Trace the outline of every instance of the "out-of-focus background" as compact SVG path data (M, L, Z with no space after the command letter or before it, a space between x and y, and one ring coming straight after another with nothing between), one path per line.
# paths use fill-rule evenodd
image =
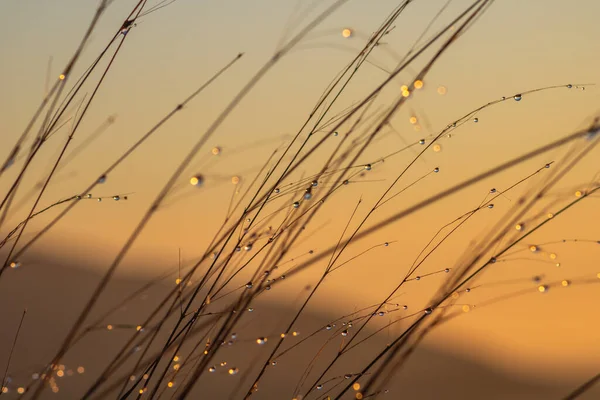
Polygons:
M93 143L71 156L54 177L40 203L40 208L79 193L161 118L242 51L244 56L93 190L103 201L85 200L20 258L21 268L6 270L1 279L0 371L5 365L23 309L28 310L11 364L10 395L51 357L108 266L185 154L243 86L267 62L281 41L297 32L330 4L275 0L202 2L179 0L137 21L72 143L71 151L93 136ZM438 167L439 173L431 174L377 210L366 227L495 165L588 126L598 113L598 13L600 5L592 0L574 2L509 0L495 3L447 51L424 79L424 88L416 91L357 162L374 166L327 201L318 217L306 226L306 235L287 257L292 266L336 243L358 202L363 199L351 226L356 227L385 189L422 148L415 145L379 163L380 158L437 133L453 121L486 103L506 97L510 99L484 110L425 152L393 191L397 192ZM600 238L598 197L591 196L519 244L475 282L482 286L460 298L470 311L434 330L390 387L392 398L559 398L599 371L600 345L595 307L600 299L597 285L576 283L600 273ZM104 330L106 324L134 326L176 281L180 250L184 267L193 264L204 252L225 218L231 199L241 196L276 148L279 154L294 136L329 83L350 62L397 3L391 0L372 2L353 0L343 5L268 72L202 148L123 261L93 315L98 316L154 277L172 271L168 278L108 319L64 361L74 372L59 382L61 398L77 398L112 349L126 338L118 329ZM566 147L532 159L493 178L489 178L355 242L344 252L341 262L385 241L390 243L352 261L326 279L296 326L301 333L380 301L398 284L421 250L441 227L480 204L491 188L503 190L549 163L559 167L570 150ZM0 159L4 160L45 94L76 48L95 11L96 2L67 0L49 2L8 0L0 3ZM433 19L426 38L438 31L472 2L418 1L410 4L335 105L332 116L357 103L387 77ZM474 244L508 214L518 198L542 182L546 169L494 201L494 208L481 211L443 244L423 266L420 275L434 274L406 284L396 301L416 310L424 306L447 275L434 272L455 266ZM241 366L264 362L267 355L253 343L257 336L277 336L327 265L324 259L261 297L246 330L238 332L240 339L224 356ZM45 177L68 135L70 121L50 139L25 176L2 230L2 238L27 215L35 199L34 190ZM560 204L598 183L598 150L593 150L550 191L547 201L530 214L555 212ZM81 75L114 34L135 3L119 0L108 7L77 65L72 81ZM402 85L411 83L425 59L419 58L385 90L371 109L376 113L398 96ZM343 127L288 182L317 173L344 134ZM282 358L280 371L267 376L271 392L290 399L294 393L282 392L296 381ZM222 372L200 382L207 399L241 395L221 391L233 377ZM360 362L406 327L400 323L382 332L346 365ZM57 214L59 207L33 219L22 237L23 244ZM0 179L0 194L7 190L20 169L12 167ZM574 284L538 293L539 283L569 280ZM322 342L316 341L293 362L306 364ZM201 189L187 183L197 173L206 179ZM517 102L512 95L551 86L559 87L525 95ZM315 141L330 132L317 132ZM113 194L128 200L112 201ZM529 287L530 293L512 296ZM496 298L503 300L476 307Z

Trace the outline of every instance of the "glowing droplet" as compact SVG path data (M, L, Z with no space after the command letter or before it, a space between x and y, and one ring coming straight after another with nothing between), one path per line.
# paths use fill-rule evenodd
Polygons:
M112 330L113 328L113 326L109 324L108 326L107 324L107 330Z
M344 28L342 31L342 36L345 38L349 38L353 35L353 31L349 28Z
M64 74L60 74L59 77L60 80L64 80L65 79L65 75Z
M228 371L228 372L230 375L234 375L238 373L239 371L239 369L235 367L234 368L230 368Z
M568 280L563 280L561 283L563 287L565 287L569 286L571 282Z
M212 148L211 153L214 155L219 155L221 152L222 151L220 147L217 146Z
M190 180L190 183L191 185L199 187L200 185L201 187L204 182L204 177L201 175L195 175L197 176L193 176Z
M414 82L414 86L416 89L420 89L422 88L424 84L423 85L423 81L419 80L417 80Z
M513 95L515 96L513 97L515 101L520 101L522 99L522 95L520 94L515 94L517 95Z
M209 367L209 372L211 372L211 373L216 371L216 367L214 366Z
M470 306L468 305L463 305L462 308L463 312L465 312L465 313L470 311Z
M402 91L402 96L405 97L405 98L410 96L410 92L409 90L406 90Z
M359 383L357 382L353 384L353 389L356 391L358 391L360 388L361 387Z
M170 383L169 381L167 385L170 389L171 388L175 385L174 384L171 380Z
M515 229L518 231L522 231L524 229L524 225L521 223L515 225Z
M578 191L575 192L575 197L580 197L582 196L582 192L578 190Z
M25 388L21 387L20 386L17 390L18 393L21 394L25 393Z
M540 285L539 287L538 285L538 291L542 293L546 292L548 290L548 286L544 285Z
M529 248L530 251L535 253L536 252L538 251L538 247L534 245L530 245Z
M437 89L438 94L443 95L445 95L447 92L447 90L445 86L439 86Z
M256 338L256 343L260 345L262 345L266 343L268 339L265 337L261 337L257 339Z
M233 176L231 179L232 184L236 185L239 184L240 181L240 177L236 176Z
M441 145L437 144L435 144L432 149L433 149L434 152L440 152L442 149Z
M550 253L549 256L552 260L553 258L553 260L557 258L557 255L554 253Z
M298 336L301 334L299 332L295 331L293 331L292 334L294 336Z
M409 118L409 122L414 125L415 124L417 123L417 118L416 116L412 116Z
M22 264L18 261L14 261L9 264L10 268L15 269L19 268L21 265Z

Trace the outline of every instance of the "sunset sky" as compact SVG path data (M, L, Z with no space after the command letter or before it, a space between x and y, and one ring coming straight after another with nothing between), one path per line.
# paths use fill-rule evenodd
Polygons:
M31 295L9 300L4 290L15 285L25 293L36 269L55 267L63 274L71 268L102 275L182 159L237 93L273 55L275 50L333 3L299 0L207 1L179 0L136 21L67 152L67 156L114 116L114 121L87 147L59 168L37 209L81 192L126 150L176 106L240 53L245 54L91 192L104 200L82 200L73 211L21 257L22 269L8 270L0 280L0 300L12 302L2 326L2 344L10 342L24 306L40 315L45 303ZM360 199L360 205L349 225L353 231L390 184L423 147L418 144L380 163L380 158L424 138L427 142L447 125L480 106L507 96L507 100L482 111L439 141L439 152L429 148L389 194L406 190L372 214L366 228L437 193L512 158L589 126L600 109L599 74L600 50L599 2L595 1L497 0L440 58L381 134L357 160L357 165L374 164L328 200L285 260L296 257L290 267L336 244ZM117 281L142 283L164 272L176 270L179 248L186 268L198 260L222 225L233 195L234 205L276 149L278 158L310 113L326 87L356 55L398 2L350 0L323 22L267 73L226 119L190 163L117 270ZM597 373L600 345L595 307L600 298L597 284L575 284L538 294L538 283L594 278L599 272L600 212L596 193L513 248L507 262L497 263L474 282L483 286L457 301L475 308L433 332L424 344L511 374L549 382L554 380L577 384ZM332 319L382 300L402 278L421 250L442 226L481 204L492 187L502 191L550 162L554 164L494 201L494 208L481 211L436 251L420 270L421 275L455 267L496 224L505 220L519 199L540 185L552 170L566 165L567 145L485 180L352 243L340 258L341 263L372 247L389 241L331 274L309 304L308 313ZM64 0L5 0L0 3L0 162L4 161L35 110L76 49L95 11L96 1ZM333 107L327 120L359 102L387 77L447 1L415 1L406 10ZM6 222L0 228L3 237L27 216L35 198L33 190L47 175L68 135L71 120L48 141L22 182ZM597 147L576 165L527 216L555 212L582 191L599 185ZM114 0L103 15L72 75L65 81L68 90L110 40L136 2L131 0ZM282 308L296 306L303 287L316 283L330 259L326 257L267 295ZM326 144L280 187L317 174L351 125L345 123L334 137L328 129L316 133L309 145L329 134ZM409 85L434 51L428 50L404 71L379 96L367 114L380 113L400 95L402 85ZM407 284L397 302L423 308L448 275L438 273ZM473 2L469 0L454 0L433 23L423 37L430 38ZM34 218L23 235L21 246L56 215L59 207ZM0 178L0 195L4 197L25 159L20 160ZM267 215L301 198L304 187L266 206ZM476 308L480 303L529 288L531 293ZM93 85L87 84L66 116L75 116L78 104L92 94ZM48 294L54 284L70 278L46 272ZM200 174L206 180L200 188L189 184L190 177ZM524 95L517 103L512 95L552 86L561 86ZM325 178L315 190L316 194L329 183ZM78 311L81 306L66 302L65 307ZM344 28L351 29L352 37L343 38ZM250 198L243 198L237 217ZM9 352L3 344L0 360ZM112 201L114 194L128 200Z

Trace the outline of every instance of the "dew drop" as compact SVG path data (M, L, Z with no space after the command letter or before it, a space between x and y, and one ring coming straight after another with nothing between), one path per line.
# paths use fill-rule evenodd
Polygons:
M429 307L425 309L425 314L428 315L432 313L432 309L433 308Z
M113 200L118 201L121 199L120 196L116 195L114 197L113 195Z
M304 199L308 200L312 198L312 195L309 190L307 190L304 195Z
M488 203L487 208L491 209L494 208L494 204L489 204Z
M337 137L339 133L337 131L333 133L334 134L332 135Z
M266 343L268 339L265 337L260 337L256 339L256 343L260 345L262 345Z
M424 145L425 143L425 139L420 139L419 142L419 144Z
M479 120L476 116L473 120L474 124L475 123L479 122Z
M433 171L434 173L438 173L440 171L439 167L435 167Z
M418 281L422 278L420 276L416 276L415 279L416 280Z
M371 164L366 164L364 167L365 170L370 171L372 168Z
M191 185L199 187L203 185L204 181L204 177L201 175L199 174L194 176L190 179L190 183Z
M253 243L249 243L245 245L244 250L246 251L248 251L252 250L253 245L251 244Z
M327 330L331 330L333 328L332 325L327 325L325 329Z
M231 375L236 375L239 371L239 369L235 367L228 369L228 373Z
M300 203L297 201L293 203L293 207L295 208L299 208Z
M345 331L344 329L341 333L342 336L346 337L348 334L348 330L346 329Z
M568 84L567 87L567 88L571 89L573 87L572 84Z
M317 391L318 390L321 390L323 387L324 386L320 384L316 386Z
M312 186L315 187L319 184L318 183L316 180L313 180L311 183Z
M522 95L520 94L515 94L517 95L513 95L515 96L513 97L515 101L520 101L522 99Z
M106 175L103 175L98 178L97 183L101 184L105 183L107 178Z
M449 268L445 268L444 271L445 273L449 273L450 271L450 269Z

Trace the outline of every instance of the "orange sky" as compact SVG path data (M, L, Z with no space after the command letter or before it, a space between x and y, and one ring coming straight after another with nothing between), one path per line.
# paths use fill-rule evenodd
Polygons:
M269 58L284 32L296 1L237 2L178 2L142 19L132 31L70 149L81 143L112 114L116 122L56 176L40 204L45 205L79 192L164 115L240 52L245 56L162 129L94 191L94 196L128 195L128 201L84 201L33 249L104 271L184 155L237 92ZM598 81L598 2L592 1L498 1L451 48L424 79L425 84L391 120L396 132L389 130L358 159L363 164L436 133L457 118L490 101L540 87L585 83L585 90L560 88L524 96L520 102L507 101L485 110L440 143L441 152L427 151L391 193L397 192L436 167L440 169L378 210L366 226L504 161L586 126L597 113L600 95L592 84ZM234 188L230 177L239 175L243 192L275 148L281 148L298 129L327 85L365 43L365 39L395 6L395 0L371 2L352 0L315 30L314 37L284 58L240 104L196 157L121 265L119 275L147 277L175 266L179 247L188 264L200 256L223 220ZM599 239L597 197L585 201L518 247L528 259L498 264L481 278L482 283L521 279L519 283L473 292L469 305L530 286L533 293L465 314L431 336L431 343L468 353L477 342L478 358L491 359L504 369L521 368L528 373L563 374L568 370L594 372L600 353L599 338L590 317L599 298L596 285L580 285L539 295L530 277L541 274L549 281L596 275L600 248L589 243L553 244L532 255L527 245L569 239ZM73 0L0 3L0 88L0 158L4 159L44 94L49 57L51 82L58 76L93 14L92 6ZM395 241L390 247L377 249L351 263L326 281L311 307L337 315L381 300L403 275L423 246L441 226L478 205L492 186L502 190L551 161L561 162L565 149L536 158L452 196L349 246L341 262L377 244ZM331 199L290 256L323 250L336 242L360 197L363 202L350 226L355 226L415 153L410 149L377 165ZM365 64L333 110L333 116L366 96L398 62L392 54L403 55L445 1L420 2L409 7L371 59L376 66ZM543 179L544 172L496 201L493 210L485 210L464 227L423 266L423 274L454 265L472 244L502 219L518 197ZM50 166L67 134L65 129L57 133L28 174L15 204L19 205L2 232L22 221L32 202L24 197ZM73 76L79 76L109 38L134 2L116 1L103 18ZM595 178L599 153L596 148L548 196L566 201ZM402 301L420 307L445 278L438 275L408 284ZM343 134L332 138L288 183L316 173ZM372 108L388 104L413 77L410 71L401 73ZM455 1L429 31L435 32L471 2ZM295 280L295 289L314 282L326 264L321 262ZM27 233L35 232L55 214L47 213L30 224ZM199 172L207 178L203 188L190 187L188 179ZM7 188L15 168L0 179L0 194ZM354 30L353 38L344 39L340 32L347 26ZM289 301L287 291L274 290L272 295ZM287 204L282 200L266 209L270 213ZM549 253L557 253L561 268L550 262ZM409 122L410 115L418 117L420 132ZM223 150L217 157L210 153L215 145ZM448 91L443 97L436 90L442 84ZM411 71L423 65L419 59Z

